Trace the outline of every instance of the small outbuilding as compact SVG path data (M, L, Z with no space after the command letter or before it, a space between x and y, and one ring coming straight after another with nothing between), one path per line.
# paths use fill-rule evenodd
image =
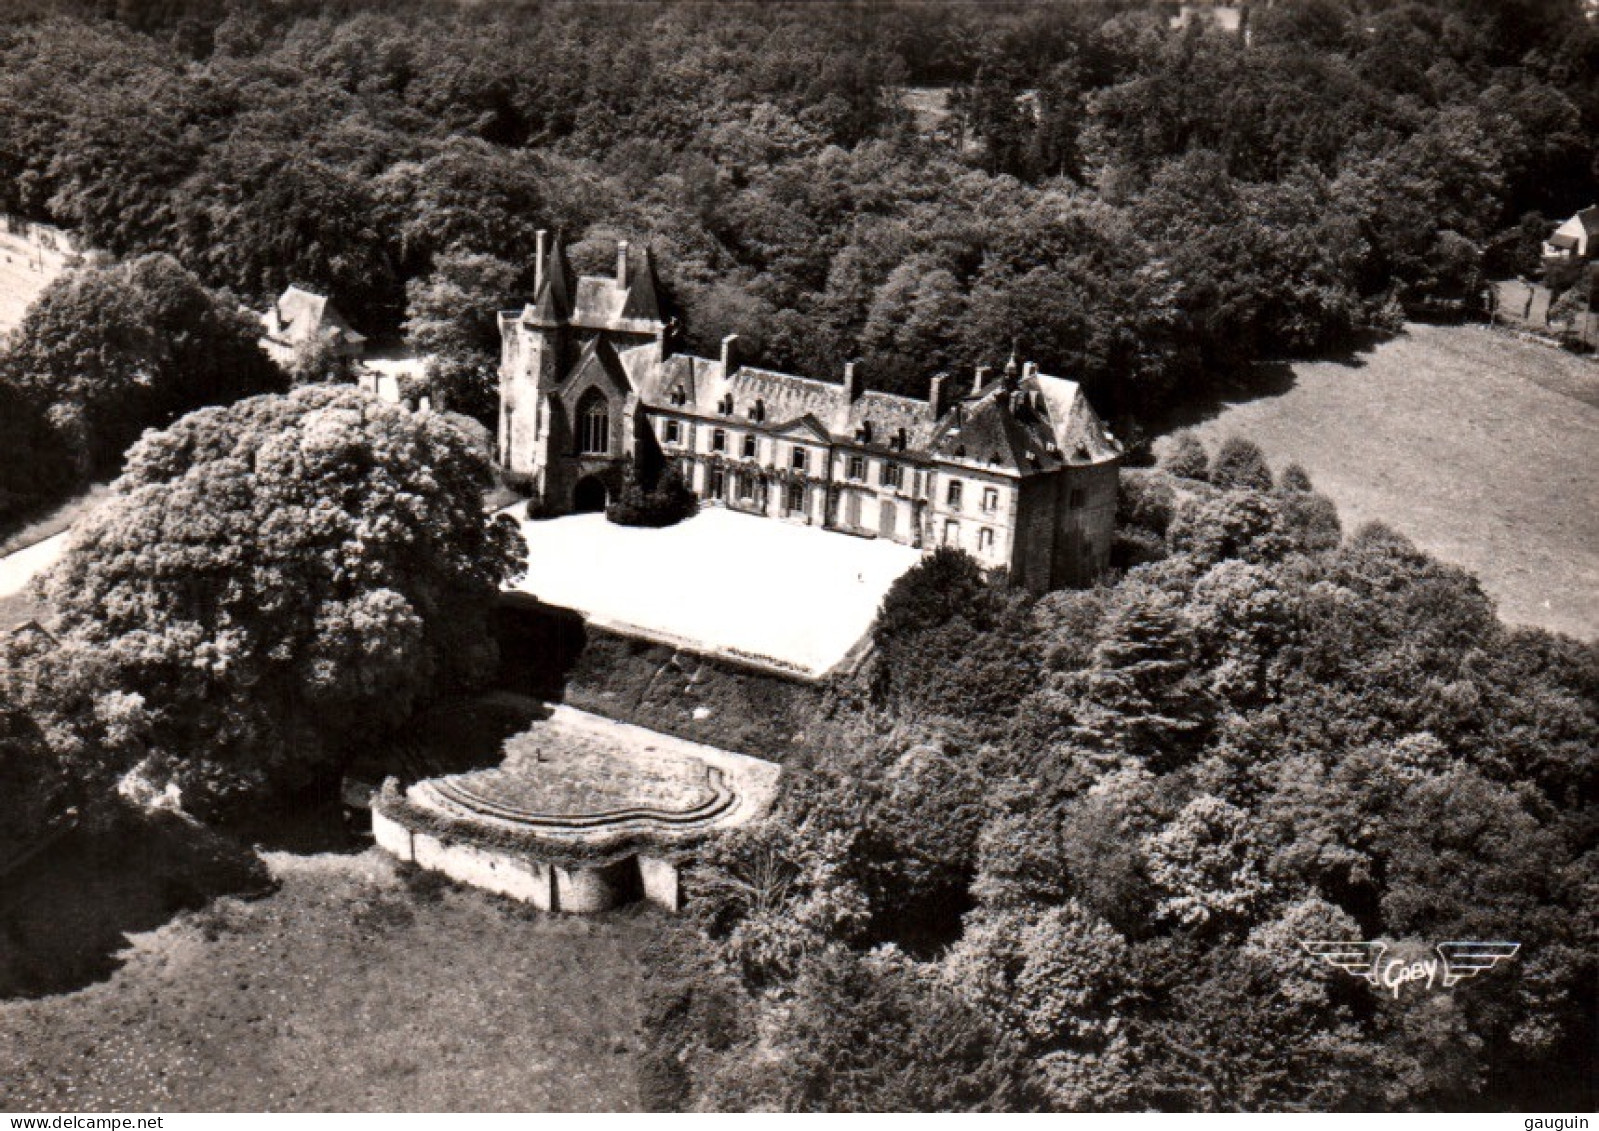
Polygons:
M261 341L262 348L280 365L289 366L303 349L321 339L329 342L336 356L348 359L360 357L365 348L366 338L352 327L327 296L290 285L261 317L265 333Z
M1543 245L1543 254L1547 259L1570 260L1586 260L1592 258L1599 239L1599 203L1580 210L1559 226Z

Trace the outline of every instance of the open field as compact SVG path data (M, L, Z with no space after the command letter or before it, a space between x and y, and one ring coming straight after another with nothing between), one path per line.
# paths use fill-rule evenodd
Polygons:
M375 849L353 856L268 854L268 864L283 886L255 903L226 898L133 939L127 963L108 980L75 993L29 1001L0 1001L0 1110L355 1110L630 1110L638 1105L634 1075L640 949L654 928L650 912L637 910L588 919L539 915L423 878L407 885L387 857Z
M19 324L27 308L43 289L66 269L67 255L59 250L45 247L24 237L0 229L0 334L4 334Z
M734 660L753 661L815 677L835 667L865 634L890 584L919 560L922 554L911 547L711 508L675 526L659 529L618 526L596 513L522 523L529 550L529 574L515 587L544 603L576 610L598 625Z
M1325 361L1294 364L1292 388L1280 395L1230 404L1195 429L1211 447L1230 434L1258 442L1276 469L1296 460L1338 505L1347 532L1370 520L1382 520L1440 558L1476 573L1507 622L1547 628L1585 638L1599 637L1599 414L1599 366L1569 354L1496 334L1485 328L1411 325L1407 332L1348 363Z

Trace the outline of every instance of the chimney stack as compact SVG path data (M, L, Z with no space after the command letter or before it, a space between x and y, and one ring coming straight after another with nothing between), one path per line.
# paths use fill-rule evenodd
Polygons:
M739 337L735 333L722 338L721 360L725 377L730 376L739 367L738 350Z
M668 325L663 322L658 325L655 333L656 363L663 363L669 357L668 346Z
M616 282L619 287L626 287L628 280L628 254L629 244L627 240L619 240L617 244Z
M548 251L548 231L540 228L536 233L536 249L534 295L536 300L545 280Z
M991 371L990 367L982 365L978 365L975 370L973 389L973 395L980 394L988 382L989 375Z
M854 359L845 363L844 370L844 388L848 401L852 403L860 398L862 391L862 383L857 371L857 363Z
M948 380L948 374L940 373L932 378L930 388L929 400L932 413L935 421L943 416L948 407L946 387Z
M1038 372L1038 367L1036 362L1030 361L1025 363L1024 362L1022 375L1024 380L1036 377Z

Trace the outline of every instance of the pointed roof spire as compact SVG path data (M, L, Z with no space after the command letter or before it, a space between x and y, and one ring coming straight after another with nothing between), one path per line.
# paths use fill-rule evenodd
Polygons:
M563 233L557 232L544 276L534 300L533 318L544 324L563 324L570 318L572 307L573 277L565 246Z
M620 317L632 319L641 319L659 322L663 321L659 298L659 286L652 251L646 244L642 249L642 254L634 254L628 258L627 295Z

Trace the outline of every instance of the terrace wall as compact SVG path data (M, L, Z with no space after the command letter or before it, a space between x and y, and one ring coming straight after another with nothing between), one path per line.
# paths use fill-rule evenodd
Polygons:
M523 603L505 604L498 611L496 625L502 664L500 682L504 689L549 700L672 735L781 762L807 746L811 724L824 712L825 690L820 686L739 667L727 662L594 627L569 610Z
M642 897L676 913L682 904L677 864L663 858L627 857L590 867L562 867L512 851L453 841L429 832L411 830L375 807L371 813L375 843L396 857L464 884L527 903L540 910L587 914L603 912Z

